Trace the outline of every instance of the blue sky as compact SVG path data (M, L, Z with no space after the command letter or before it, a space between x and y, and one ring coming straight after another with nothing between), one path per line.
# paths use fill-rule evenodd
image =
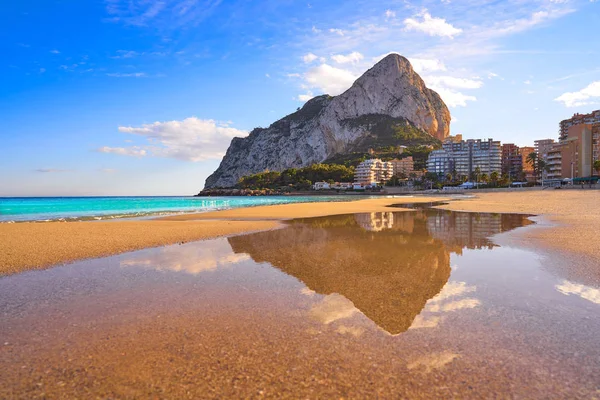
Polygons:
M196 193L219 162L233 136L243 136L254 127L265 126L300 107L306 99L322 93L339 94L386 53L397 52L409 58L429 86L440 93L453 113L452 134L462 133L467 138L492 138L529 146L538 138L557 138L558 122L576 112L587 112L600 108L600 43L596 32L600 18L600 2L585 0L532 0L316 1L135 0L23 0L0 3L0 49L5 56L0 60L0 117L1 121L0 196L97 195L183 195Z

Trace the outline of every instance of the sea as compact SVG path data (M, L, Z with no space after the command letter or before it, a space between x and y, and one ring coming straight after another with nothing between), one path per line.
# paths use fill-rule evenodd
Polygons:
M194 213L255 206L297 203L345 201L360 198L364 200L365 196L271 196L249 197L172 197L157 196L153 197L20 197L0 198L0 222L6 223L32 221L51 221L104 220L122 218L141 218L155 216L190 213Z

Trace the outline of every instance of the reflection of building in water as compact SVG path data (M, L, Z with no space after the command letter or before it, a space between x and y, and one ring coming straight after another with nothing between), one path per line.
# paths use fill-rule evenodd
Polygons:
M365 230L378 232L387 229L392 229L394 225L394 214L391 212L376 212L372 213L367 213L355 214L355 219L358 224Z
M432 237L442 241L448 246L458 246L462 248L476 249L477 248L492 248L494 245L490 238L495 235L527 224L526 216L519 215L481 213L452 212L431 209L433 210L427 210L427 227Z
M415 226L415 219L420 219L415 214L406 212L402 213L396 212L376 212L372 213L367 213L355 214L354 217L355 221L364 229L368 231L379 232L385 230L389 230L402 231L408 233L413 233ZM425 218L422 216L421 220Z

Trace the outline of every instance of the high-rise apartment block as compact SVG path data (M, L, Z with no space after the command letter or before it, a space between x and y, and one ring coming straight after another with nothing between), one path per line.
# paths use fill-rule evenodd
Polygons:
M593 175L593 162L597 159L594 153L594 149L598 147L594 137L594 124L579 124L570 126L567 130L567 135L558 143L554 144L552 148L548 153L547 159L548 173L547 177L550 179L569 178L585 178Z
M584 124L588 125L600 124L600 110L596 110L588 114L580 114L576 113L569 119L564 120L559 123L559 140L566 140L568 135L568 131L570 127Z
M394 168L391 162L385 162L380 159L370 159L362 162L355 168L355 183L364 186L375 185L383 183L391 178L394 173Z
M535 140L534 143L534 147L535 151L540 159L546 160L549 152L553 149L553 147L556 143L554 139L543 139L539 140Z
M523 158L520 152L520 147L512 143L502 144L502 173L508 175L512 179L518 179L522 175L523 169Z
M404 175L407 177L412 173L414 173L414 164L413 157L409 156L401 159L390 160L389 163L391 163L393 167L393 175L396 176Z
M477 139L478 140L471 139L467 140L453 141L449 140L444 142L442 146L442 150L431 151L427 164L428 171L441 175L450 173L459 176L469 177L479 169L480 173L489 175L493 172L501 173L502 161L502 151L500 142L492 139L485 140Z

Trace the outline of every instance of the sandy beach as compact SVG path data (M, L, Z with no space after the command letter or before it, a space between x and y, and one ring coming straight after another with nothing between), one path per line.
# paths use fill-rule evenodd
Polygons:
M197 214L188 214L141 221L126 220L106 222L61 222L0 224L0 240L2 244L0 255L0 274L9 274L31 269L37 269L82 259L93 258L146 248L276 228L279 221L288 219L357 213L390 211L390 206L395 204L449 200L447 197L434 196L420 197L366 199L344 202L322 203L306 203L244 208ZM522 191L491 193L477 193L474 199L453 200L444 208L463 211L509 213L525 213L543 216L555 226L530 230L521 237L524 245L539 246L594 257L600 256L600 249L596 240L600 235L600 191L554 190L539 191Z

